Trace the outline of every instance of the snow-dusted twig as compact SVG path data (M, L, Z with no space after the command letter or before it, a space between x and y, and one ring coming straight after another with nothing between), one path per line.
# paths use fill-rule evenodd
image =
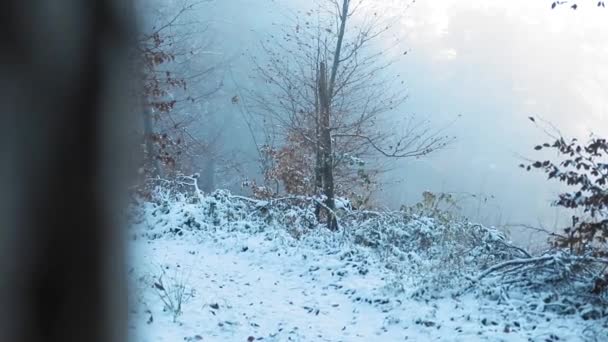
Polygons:
M233 195L229 197L246 201L253 203L263 203L266 205L272 205L273 203L286 201L295 200L306 202L312 202L319 205L325 209L333 215L336 219L338 223L338 228L341 226L339 217L335 211L331 209L322 201L315 197L299 196L288 196L276 198L272 198L267 200L262 201L243 196Z
M161 273L153 283L153 287L167 310L172 314L173 321L175 322L178 316L182 314L182 308L184 304L194 296L194 290L187 287L185 283L184 279L175 277L171 278L167 281L164 280L166 274L165 270L161 266Z
M493 266L487 269L475 278L473 281L478 282L490 274L507 267L521 265L538 263L554 259L556 257L552 255L550 256L545 256L533 258L521 259L516 259L507 261Z

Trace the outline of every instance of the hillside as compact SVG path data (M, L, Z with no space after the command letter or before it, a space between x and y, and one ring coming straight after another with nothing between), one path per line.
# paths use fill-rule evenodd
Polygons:
M512 288L508 291L492 281L472 285L471 280L486 269L520 253L499 232L463 221L455 221L447 224L439 219L408 214L352 213L342 215L341 232L331 233L321 227L307 230L307 207L283 201L257 201L220 191L208 196L158 191L154 201L139 201L132 211L133 226L130 231L130 276L135 295L132 299L130 331L134 341L404 341L568 341L601 340L608 332L606 317L592 320L582 312L565 314L551 310L549 302L540 294ZM175 301L181 297L184 301L179 309Z

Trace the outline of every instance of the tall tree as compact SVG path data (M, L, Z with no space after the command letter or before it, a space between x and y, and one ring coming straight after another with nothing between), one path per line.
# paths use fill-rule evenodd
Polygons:
M268 123L275 123L280 127L284 145L297 145L296 153L312 155L313 164L301 178L308 180L310 194L324 196L329 229L337 228L334 216L336 189L346 188L358 178L370 182L363 166L365 160L380 157L397 158L420 157L446 146L452 140L430 127L427 122L412 122L401 133L382 126L383 115L395 111L407 98L401 87L403 83L399 75L388 75L392 61L385 58L386 51L373 51L373 43L390 29L377 14L355 17L359 13L363 13L363 1L343 0L326 0L326 5L299 18L283 32L283 36L261 43L267 60L256 59L256 73L269 87L252 93L256 111Z

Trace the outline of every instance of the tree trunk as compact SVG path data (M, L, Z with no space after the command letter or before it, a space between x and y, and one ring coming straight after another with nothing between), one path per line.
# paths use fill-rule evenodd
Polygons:
M317 133L317 142L315 148L315 153L316 161L315 159L314 190L314 196L320 194L323 188L323 177L322 179L323 162L322 149L320 143L320 135L321 134ZM315 207L315 216L319 221L322 207L318 202Z
M337 42L328 83L327 67L325 63L321 62L319 68L318 85L319 111L319 121L316 127L319 131L320 153L317 153L317 162L320 162L320 171L323 188L323 192L326 197L325 203L328 219L328 228L331 230L337 230L338 226L335 211L333 168L333 152L332 148L330 111L338 69L340 64L341 51L349 13L350 0L343 0L343 4L339 15L340 25Z
M337 230L337 219L335 215L334 186L333 171L333 163L330 118L330 96L327 81L327 72L325 62L320 62L319 88L318 86L320 105L320 124L319 126L321 142L321 172L323 183L323 191L326 198L325 203L327 214L327 225L330 230Z
M338 68L340 64L340 59L343 42L344 34L345 36L346 25L349 14L349 10L350 0L343 0L342 11L339 15L340 21L340 28L338 34L338 39L336 44L336 48L334 52L334 58L330 77L330 81L328 89L329 100L328 103L331 103L331 98L333 98L334 94L333 95Z
M202 181L202 190L206 193L210 193L215 190L215 161L214 156L208 154L208 161L204 165L202 170L203 174L201 175Z
M152 122L152 114L149 108L144 108L143 112L144 134L146 152L145 155L146 158L153 168L152 175L155 178L159 177L162 178L162 171L161 167L160 162L156 155L152 139L155 133L154 132ZM143 105L145 107L145 101Z
M134 46L130 27L136 19L129 14L129 0L61 1L49 3L30 0L2 1L3 18L0 22L0 89L0 113L2 118L0 184L0 293L0 341L13 342L39 341L52 342L86 341L90 342L127 341L128 316L127 275L124 250L126 232L120 223L127 202L114 191L125 191L127 181L121 177L127 174L129 145L122 144L129 140L132 108L129 98L132 70L128 61Z
M316 98L317 98L315 106L316 115L315 130L315 157L314 180L314 194L315 196L321 193L323 184L322 175L322 164L323 160L322 153L320 128L321 118L321 112L319 108L318 93L318 88ZM318 202L315 206L315 216L318 222L320 219L320 215L322 207ZM319 79L319 74L317 71L317 77Z

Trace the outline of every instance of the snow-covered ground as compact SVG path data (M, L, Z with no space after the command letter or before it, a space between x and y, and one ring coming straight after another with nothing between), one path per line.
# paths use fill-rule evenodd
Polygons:
M284 231L273 228L254 230L241 230L219 225L211 229L197 229L159 236L148 232L157 230L159 218L144 215L130 230L130 274L132 282L130 333L134 342L159 341L426 341L608 341L608 336L597 321L584 321L578 316L561 316L548 312L534 311L522 312L508 302L501 304L474 293L457 296L411 296L420 285L403 283L407 277L399 277L387 268L381 256L369 249L335 238L325 232L312 233L307 237L297 240ZM174 318L159 296L160 288L170 292L183 284L186 296L193 289L193 297L183 303L182 314Z

